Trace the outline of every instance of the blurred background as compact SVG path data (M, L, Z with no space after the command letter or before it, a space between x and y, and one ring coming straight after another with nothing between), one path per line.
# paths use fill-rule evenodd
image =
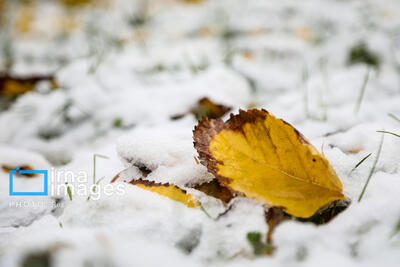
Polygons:
M70 161L69 149L61 153L57 140L64 137L62 146L93 140L115 128L128 128L143 122L151 122L154 117L167 119L184 113L202 97L210 96L214 90L209 84L218 75L219 87L233 87L211 100L237 108L264 107L299 124L309 121L317 126L306 132L314 136L348 128L357 121L377 117L376 112L368 112L370 100L373 108L379 105L383 113L395 113L388 104L377 104L382 98L399 93L400 83L399 47L400 43L400 2L393 0L375 1L337 0L277 1L191 0L35 0L0 0L0 112L8 114L0 116L1 142L30 148L42 152L52 163L61 164ZM175 85L191 81L199 77L205 77L199 86L205 91L188 98L188 89L178 93ZM244 93L238 94L234 87L239 86L237 79L246 82ZM362 103L366 111L357 117L343 118L343 112L353 115L358 113ZM170 98L171 105L162 102L163 97ZM29 97L18 99L28 91ZM313 135L314 128L322 129ZM150 91L145 88L157 88L161 89ZM22 133L20 127L28 129Z

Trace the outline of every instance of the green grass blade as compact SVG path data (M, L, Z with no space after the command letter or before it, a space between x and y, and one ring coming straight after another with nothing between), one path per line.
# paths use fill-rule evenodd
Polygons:
M372 168L370 172L366 182L358 199L358 202L360 202L363 196L370 181L373 174L374 174L376 166L378 162L382 148L384 139L384 135L382 134L379 146L375 160Z
M70 200L72 201L72 195L71 188L69 186L67 182L65 183L67 186L67 192Z
M399 118L393 114L391 113L389 113L388 116L400 123L400 118Z
M400 135L392 132L384 131L378 131L376 132L387 134L389 134L400 138Z
M96 192L96 188L99 183L104 177L100 178L100 180L96 181L96 158L99 157L105 159L109 159L109 157L103 155L97 154L93 154L93 185L94 185L92 189L93 193ZM91 198L90 194L87 199L88 200L90 200L90 196Z
M371 153L369 153L369 154L359 161L355 166L350 172L351 173L356 169L367 159L373 154Z
M105 176L101 177L98 181L97 179L96 185L97 185L106 177Z
M99 157L105 159L109 159L109 157L99 154L93 154L93 184L96 184L96 158Z
M355 110L355 114L357 114L360 109L362 101L364 97L366 87L368 83L370 74L370 70L368 67L366 74L365 74L363 83L360 89L360 93L356 103Z

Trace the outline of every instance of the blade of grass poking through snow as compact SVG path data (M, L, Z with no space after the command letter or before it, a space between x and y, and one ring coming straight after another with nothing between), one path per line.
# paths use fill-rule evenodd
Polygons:
M398 220L396 225L395 226L394 230L393 231L390 236L390 239L394 238L396 236L400 233L400 220Z
M400 123L400 118L399 118L393 114L391 113L389 113L388 116Z
M371 153L369 153L369 154L359 161L355 166L350 172L351 173L356 169L367 159L373 154Z
M400 134L392 133L394 132L382 131L378 131L376 132L387 134L389 134L400 138Z
M94 154L93 157L93 184L96 184L96 158L99 157L105 159L109 159L109 157L102 155L98 154Z
M98 180L96 181L96 185L98 185L105 177L104 176L102 177Z
M400 234L400 220L399 220L395 228L394 235L398 234L399 232Z
M92 191L95 192L96 192L96 188L98 184L104 177L103 177L97 181L96 180L96 158L99 157L105 159L109 159L109 157L103 155L97 154L93 154L93 186ZM90 194L87 199L88 200L90 200Z
M201 204L200 207L201 211L203 211L208 218L215 221L217 220L211 216L205 209Z
M373 174L374 174L376 166L378 162L382 148L384 139L384 135L382 133L379 146L375 160L373 165L366 182L358 199L358 202L360 202L363 196L370 181Z
M307 67L305 66L302 71L302 82L303 94L303 98L304 110L307 118L310 118L310 114L308 104L308 85L309 75Z
M67 182L65 183L67 187L67 193L68 195L70 200L72 201L72 194L71 189L68 184Z
M267 243L262 242L262 236L260 232L248 232L246 237L247 237L248 242L252 245L254 255L258 256L272 252L274 248L273 246Z
M321 110L322 108L322 114L321 119L322 121L326 121L328 119L327 110L328 106L327 104L326 97L323 96L327 94L326 93L330 91L329 84L329 78L327 68L328 61L325 57L320 59L320 65L325 86L321 87L320 86L319 94L320 92L319 96L320 100L319 99Z
M365 91L367 85L369 80L370 70L369 68L368 68L364 77L364 79L362 85L360 89L360 93L356 103L355 110L355 114L357 114L361 106L362 101L364 97Z

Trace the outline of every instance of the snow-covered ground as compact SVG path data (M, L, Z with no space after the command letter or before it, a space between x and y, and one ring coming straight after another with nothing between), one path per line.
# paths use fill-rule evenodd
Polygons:
M2 64L7 61L7 47L12 46L13 64L9 70L13 75L54 74L60 90L47 90L45 83L35 91L22 95L10 106L0 111L0 166L29 166L34 169L49 170L49 180L59 176L72 186L92 185L94 154L108 157L96 156L96 172L99 194L73 194L72 200L65 194L42 196L9 196L9 173L0 169L0 267L27 266L28 260L37 260L43 266L49 258L54 266L200 266L204 265L263 266L399 266L400 258L400 214L400 138L386 134L376 168L362 200L358 199L376 158L381 138L380 129L400 134L400 103L400 2L396 0L326 0L288 1L244 0L192 1L158 0L152 1L102 0L93 8L78 7L65 10L57 1L36 1L24 9L13 1L8 1L12 11L2 15L5 22L0 38ZM293 124L326 156L342 181L345 195L352 201L350 206L330 222L321 226L289 220L278 226L274 234L276 250L272 256L255 257L246 236L248 232L267 233L263 207L250 199L236 198L229 213L214 219L227 208L218 200L200 194L203 209L190 207L124 182L109 183L116 174L130 166L131 178L140 178L142 174L133 164L145 166L150 169L149 180L172 183L191 192L188 186L213 179L204 166L196 164L191 132L198 121L188 111L203 97L231 107L234 114L240 109L263 108ZM361 44L379 60L373 65L349 62L350 51ZM35 16L27 34L14 27L23 11ZM29 191L36 187L38 179L17 177L13 186ZM66 171L85 176L84 182L67 176ZM355 165L369 153L373 153L358 168L352 171ZM175 120L170 118L185 113L185 117ZM111 194L104 194L106 186Z

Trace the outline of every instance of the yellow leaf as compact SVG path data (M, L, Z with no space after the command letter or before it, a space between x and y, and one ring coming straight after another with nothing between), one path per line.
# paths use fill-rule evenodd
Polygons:
M62 4L64 4L66 6L80 6L89 4L93 1L91 0L61 0Z
M34 90L34 85L31 83L27 83L16 81L17 80L7 79L2 85L1 90L1 94L5 96L5 97L12 98L23 94L30 91Z
M82 8L86 6L95 7L109 7L112 1L108 0L61 0L61 4L62 4L66 7L71 7Z
M183 0L187 3L194 4L199 4L203 2L203 0Z
M184 204L188 207L191 208L199 206L200 204L195 197L189 194L184 190L174 185L170 184L163 184L145 180L141 179L136 179L138 180L133 180L129 183L139 187L146 190L153 192Z
M7 5L5 4L7 4L4 0L0 0L0 29L5 25L5 21L6 17L5 15L7 10Z
M52 89L56 89L58 86L52 75L42 75L23 77L10 76L9 74L0 72L0 97L10 98L14 98L19 96L30 91L34 90L36 84L42 81L49 81Z
M312 30L309 28L305 27L301 27L294 30L294 34L299 38L309 42L313 40L314 39L314 35Z
M17 32L22 33L27 33L31 31L33 27L33 23L35 19L34 14L34 7L33 3L28 1L28 2L23 3L22 7L18 10L18 11L16 19L16 25L15 25Z
M346 198L342 193L342 185L334 170L325 157L318 152L294 127L282 120L275 117L266 111L254 109L246 112L242 110L238 115L231 115L230 119L225 123L221 120L209 120L205 117L195 128L194 133L195 147L199 154L201 163L207 167L210 172L214 174L221 183L232 190L254 199L271 207L281 207L288 213L294 216L306 218L312 216L319 208L332 201Z
M172 184L164 184L142 179L134 179L127 183L129 183L138 186L143 189L157 193L157 194L165 196L173 200L178 201L184 204L189 207L195 207L200 206L200 204L196 197L188 193L184 190ZM235 195L227 188L221 185L219 181L214 178L212 181L190 186L190 188L203 193L209 196L220 199L225 204L229 202ZM116 175L110 182L113 183L123 177L123 173L129 169L125 169ZM147 168L142 166L140 170L145 178L147 175Z

